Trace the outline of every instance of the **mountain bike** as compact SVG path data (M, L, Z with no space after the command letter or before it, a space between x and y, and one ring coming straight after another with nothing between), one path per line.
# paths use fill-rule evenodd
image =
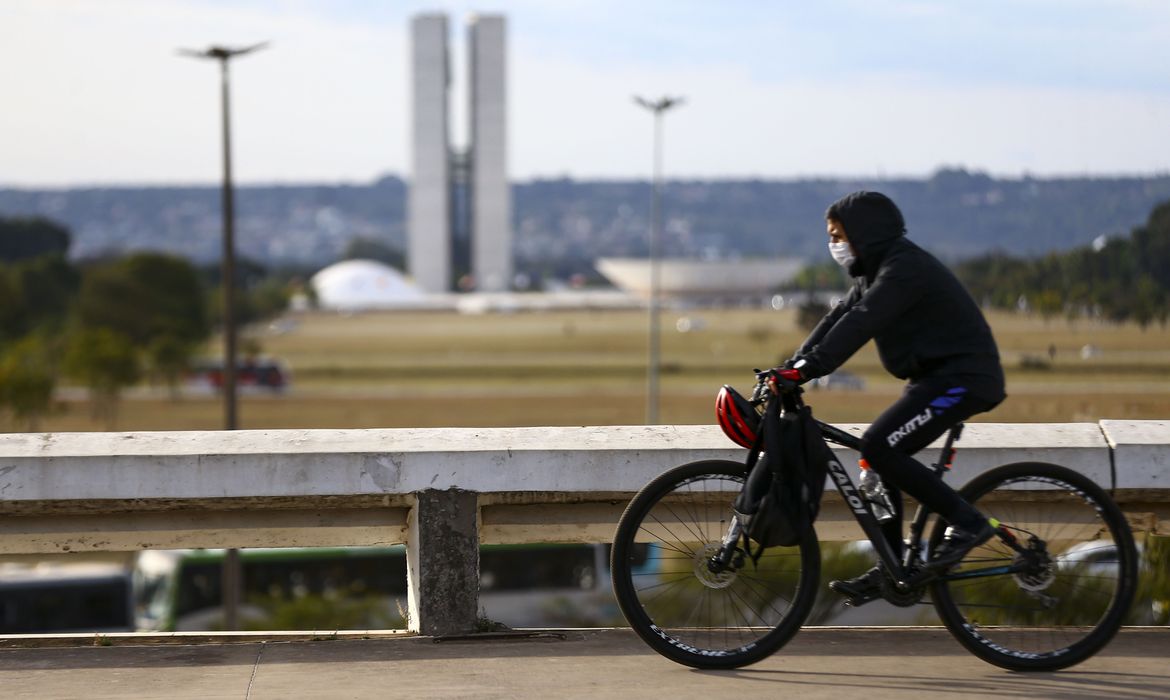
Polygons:
M943 541L947 523L919 505L910 521L903 555L899 558L883 535L873 509L835 456L826 465L830 480L867 537L885 571L881 597L893 605L906 607L921 603L927 594L946 628L968 650L985 661L1015 671L1051 671L1080 663L1104 647L1118 630L1136 592L1138 564L1134 539L1123 513L1102 488L1081 473L1051 463L1023 462L996 467L974 478L958 492L997 526L996 535L945 571L930 568L931 555ZM675 662L702 669L728 669L755 663L777 651L795 635L813 608L820 577L820 545L811 526L794 547L754 548L732 506L758 453L744 462L705 459L668 470L644 486L629 503L618 524L611 553L612 584L619 606L634 631L654 650ZM757 372L757 385L750 400L754 407L781 400L783 412L801 410L803 389L791 377L774 379L775 391L766 388L774 372ZM953 464L962 423L948 432L938 461L930 467L941 477ZM815 421L825 441L858 451L861 439L835 426ZM761 444L748 452L766 452L770 446Z

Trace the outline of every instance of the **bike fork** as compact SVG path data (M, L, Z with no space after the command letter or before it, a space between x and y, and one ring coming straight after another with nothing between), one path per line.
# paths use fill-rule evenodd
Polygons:
M730 566L739 540L743 533L743 527L737 515L733 515L727 531L721 541L721 545L718 551L707 563L708 569L716 573L726 570Z

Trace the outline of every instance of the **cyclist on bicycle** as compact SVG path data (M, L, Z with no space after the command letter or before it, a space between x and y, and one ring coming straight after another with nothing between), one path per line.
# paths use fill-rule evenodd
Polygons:
M925 466L911 457L956 424L977 413L991 410L1005 398L1004 377L994 337L978 306L957 278L938 260L906 238L904 218L894 202L881 193L861 191L848 195L831 205L826 213L830 252L855 280L846 298L824 317L785 366L799 370L804 381L830 374L873 338L883 365L894 376L909 381L901 397L872 423L862 438L861 457L881 476L895 508L895 518L883 525L884 534L896 553L902 553L902 490L944 518L950 525L945 540L928 567L944 569L958 562L970 550L988 540L995 532L987 519ZM880 564L856 578L831 582L829 587L857 605L878 598L883 575Z

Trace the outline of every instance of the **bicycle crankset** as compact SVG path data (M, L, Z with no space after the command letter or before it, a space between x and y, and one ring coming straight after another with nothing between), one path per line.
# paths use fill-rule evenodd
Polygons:
M891 577L887 574L883 574L880 585L881 595L884 600L898 607L911 607L921 602L926 592L926 584L913 585L903 589L899 589ZM921 569L917 566L912 566L906 570L908 579L913 579L914 575Z

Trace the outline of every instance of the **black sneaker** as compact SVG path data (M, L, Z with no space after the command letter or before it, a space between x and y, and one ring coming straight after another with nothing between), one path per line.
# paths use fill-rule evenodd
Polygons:
M846 605L856 607L872 601L881 598L881 584L884 574L881 565L876 565L866 572L854 578L846 580L834 580L829 583L829 587L832 591L847 597Z
M973 532L953 526L947 528L942 542L929 561L926 568L938 571L947 569L958 563L973 549L987 542L996 533L996 528L991 522L984 520L981 526Z

